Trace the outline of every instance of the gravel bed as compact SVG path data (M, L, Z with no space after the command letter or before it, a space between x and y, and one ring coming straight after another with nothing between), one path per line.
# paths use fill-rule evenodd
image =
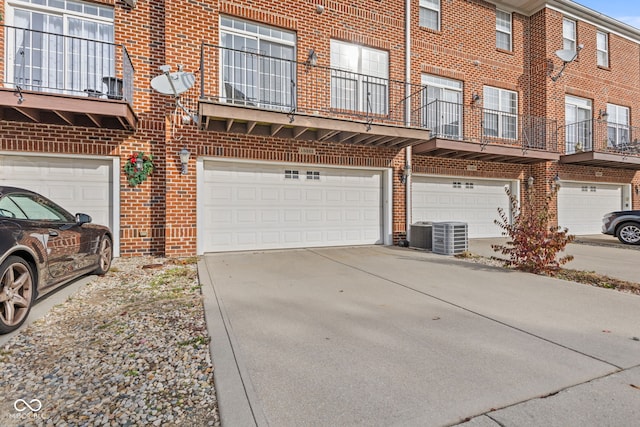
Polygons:
M0 412L0 426L220 426L213 377L213 369L208 346L209 342L196 266L188 260L182 261L147 257L115 259L110 273L96 279L16 336L0 349ZM34 413L15 399L22 399L36 408L40 402L42 408Z

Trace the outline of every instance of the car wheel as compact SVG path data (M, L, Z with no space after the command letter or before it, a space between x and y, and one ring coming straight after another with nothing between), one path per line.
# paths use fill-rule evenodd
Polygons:
M9 256L0 266L0 334L6 334L20 327L27 317L30 311L35 295L35 277L31 266L26 261L19 257L15 256Z
M103 275L107 273L110 267L113 255L113 248L111 239L105 235L102 239L99 247L98 254L98 267L94 270L94 274Z
M640 244L640 224L632 222L626 222L619 226L617 230L617 236L619 240L623 243L636 245Z

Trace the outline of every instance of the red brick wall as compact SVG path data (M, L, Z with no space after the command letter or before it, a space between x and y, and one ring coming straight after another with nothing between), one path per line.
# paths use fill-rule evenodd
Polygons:
M405 160L401 150L255 137L200 131L194 125L172 126L170 120L174 107L172 99L154 92L148 83L160 73L158 66L168 64L175 70L180 63L199 78L200 43L218 44L218 21L221 13L269 24L296 31L298 61L305 61L310 48L316 50L319 65L330 65L329 43L332 38L358 43L388 51L391 79L405 80L404 0L378 1L297 0L287 1L204 0L199 2L139 1L135 9L126 8L121 1L102 1L114 6L116 15L116 42L126 45L135 69L135 111L140 124L136 133L129 132L28 124L0 121L0 150L96 154L119 156L123 163L133 151L144 151L154 154L156 170L147 182L134 189L129 187L119 170L121 194L121 254L126 255L144 254L191 255L196 252L196 160L198 156L315 163L334 165L390 166L394 167L393 230L395 239L405 231L405 188L399 179ZM412 0L411 35L411 82L419 85L421 74L428 73L464 81L463 103L469 105L473 93L481 94L484 84L518 91L519 113L555 118L561 126L564 121L564 95L570 93L592 99L595 113L609 102L630 107L632 124L640 126L636 112L640 106L640 46L615 34L610 35L610 69L596 67L595 26L578 21L578 42L585 45L578 61L569 65L561 79L554 83L547 76L547 63L562 46L562 14L547 8L530 17L513 13L513 51L505 52L495 48L495 5L478 0L442 0L442 28L437 32L418 27L419 0ZM531 174L541 195L557 172L562 179L640 184L640 174L631 170L574 166L552 163L527 166L501 163L471 162L415 155L413 172L526 180ZM188 175L180 175L178 150L187 147L192 153ZM298 155L298 147L314 147L317 155ZM189 96L193 101L199 96L197 86ZM324 5L324 14L316 13L316 4ZM634 208L640 209L640 198L634 195ZM477 167L474 172L466 168L471 164ZM0 0L0 10L4 10L4 1Z

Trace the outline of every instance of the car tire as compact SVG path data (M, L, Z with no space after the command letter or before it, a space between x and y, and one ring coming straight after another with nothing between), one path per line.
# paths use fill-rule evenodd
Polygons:
M97 275L103 275L107 273L110 267L112 261L113 255L113 247L111 238L105 234L101 240L98 250L98 266L93 273Z
M31 265L23 259L17 256L9 256L0 266L0 334L5 334L14 331L22 325L28 316L35 299L36 291L36 279Z
M640 224L633 222L625 222L617 228L616 234L620 242L627 244L636 245L640 245Z

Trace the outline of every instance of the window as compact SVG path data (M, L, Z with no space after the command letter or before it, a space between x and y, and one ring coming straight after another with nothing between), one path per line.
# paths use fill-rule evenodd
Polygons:
M630 131L629 126L629 108L613 104L607 104L607 146L617 148L626 148L629 143L629 135Z
M566 129L565 133L566 145L565 150L566 154L572 154L579 151L590 151L592 148L592 139L591 135L592 123L592 108L590 100L568 95L565 98L565 115Z
M107 82L103 79L111 79L115 74L114 13L113 7L68 0L26 0L15 6L9 5L7 9L7 21L9 26L5 29L7 40L7 58L10 65L6 68L7 81L23 89L59 93L69 93L108 92Z
M512 47L512 16L510 13L499 10L496 10L496 47L504 50L511 51Z
M285 170L285 179L299 179L299 171L295 170Z
M420 0L419 5L419 25L433 30L440 31L440 0Z
M331 107L335 109L380 114L387 114L388 110L388 53L384 51L331 39Z
M62 222L73 222L74 218L57 206L48 201L36 196L24 194L15 194L7 196L2 200L10 199L12 203L10 206L16 206L12 210L16 218L27 218L31 220L59 221Z
M318 171L308 171L306 172L307 180L320 180L320 172Z
M563 49L576 50L576 22L565 18L563 21Z
M295 33L277 28L240 19L222 16L220 20L221 65L221 86L220 91L222 99L235 104L256 106L267 109L280 110L292 110L295 106L295 83L296 73L295 54L296 38Z
M608 34L600 31L597 31L597 66L608 67L609 65L608 39Z
M460 139L462 136L462 82L433 75L422 75L422 85L426 88L423 92L424 96L424 117L423 122L425 127L431 130L432 136L442 136L453 139Z
M503 89L485 86L483 91L484 97L484 135L504 139L517 139L517 129L518 125L517 121L518 101L516 92Z

